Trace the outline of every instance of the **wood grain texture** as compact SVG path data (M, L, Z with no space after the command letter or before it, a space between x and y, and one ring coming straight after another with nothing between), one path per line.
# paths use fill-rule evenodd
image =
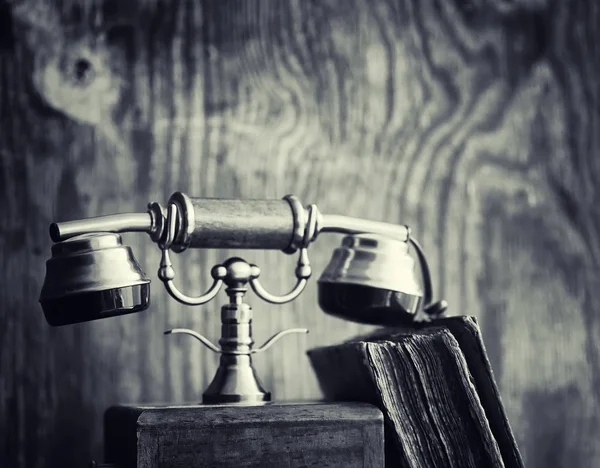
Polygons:
M329 467L384 468L384 442L383 415L376 407L360 403L276 404L255 407L213 406L208 405L162 408L134 406L113 406L106 412L106 460L123 468L236 467L297 467L316 466Z
M103 2L78 0L0 2L0 168L2 203L0 231L0 467L80 466L101 454L102 412L113 403L127 401L197 401L216 369L216 358L189 340L164 338L162 331L173 326L193 328L215 339L219 333L218 303L191 310L173 302L156 282L159 252L141 235L125 236L154 281L149 313L53 330L46 325L37 301L50 245L46 227L52 221L141 209L151 200L164 201L177 189L195 196L273 198L293 193L306 203L316 202L322 211L409 224L429 255L434 281L455 312L477 315L508 414L527 466L600 466L600 307L595 299L600 259L598 200L599 47L600 6L593 0L453 0L343 0L270 2L265 0ZM335 343L366 329L325 315L316 309L314 281L301 298L289 306L270 306L253 299L255 336L258 342L284 327L307 326L311 335L288 338L254 362L266 386L279 399L319 397L318 386L303 351L310 347ZM180 288L192 295L202 292L210 282L210 268L234 252L206 250L175 257ZM277 252L240 252L262 268L261 281L275 293L292 286L294 259ZM315 273L322 270L339 238L323 236L310 252Z

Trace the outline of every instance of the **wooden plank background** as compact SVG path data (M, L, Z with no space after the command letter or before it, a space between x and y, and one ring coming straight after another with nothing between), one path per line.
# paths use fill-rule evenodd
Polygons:
M278 198L290 192L326 211L409 224L428 252L438 293L450 302L452 313L477 315L508 412L528 468L600 466L600 306L593 296L599 290L600 236L598 132L599 119L600 5L593 0L352 0L92 1L1 1L0 6L0 321L0 466L4 468L81 466L102 453L102 411L114 402L197 401L216 368L216 357L186 337L163 337L162 330L175 326L193 328L216 340L219 332L219 302L193 309L174 304L157 283L158 251L144 235L125 236L154 282L149 313L56 329L47 326L37 303L50 246L46 228L51 221L143 209L150 200L163 202L177 189L196 196ZM316 307L314 280L300 299L288 306L268 306L253 298L256 338L259 342L284 327L308 326L311 335L289 337L254 362L266 386L280 399L319 398L319 390L304 353L307 348L337 342L366 328L326 316ZM233 252L188 252L175 258L180 288L189 293L201 293L208 285L210 268ZM261 266L264 284L273 292L283 291L293 285L293 259L276 252L243 252L245 257ZM339 238L323 236L310 251L316 273L321 271Z

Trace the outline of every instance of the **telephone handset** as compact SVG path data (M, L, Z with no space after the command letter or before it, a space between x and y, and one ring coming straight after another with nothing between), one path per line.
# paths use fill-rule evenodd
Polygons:
M264 390L252 366L251 355L265 350L288 333L306 333L307 329L290 329L278 333L259 348L254 348L251 331L252 309L243 300L249 286L263 301L279 304L290 302L300 295L312 274L307 250L319 234L328 232L347 234L318 281L318 301L325 313L360 323L392 326L412 321L420 310L432 318L441 316L448 306L445 301L433 302L431 280L424 252L405 226L338 215L321 214L315 204L304 207L295 196L289 195L279 200L255 200L192 198L177 191L170 198L166 208L157 203L149 203L147 213L126 213L52 224L49 232L53 241L52 256L46 263L46 275L40 297L40 302L47 322L54 327L143 311L148 307L150 296L149 279L133 256L131 248L122 244L120 232L146 232L162 252L158 276L174 299L186 305L200 305L212 301L224 285L230 301L221 307L222 335L218 346L194 331L185 329L168 330L165 334L184 333L194 337L213 351L221 354L221 361L215 377L203 395L203 403L258 403L271 400L270 393ZM231 258L211 269L213 283L201 297L190 297L179 291L174 282L176 276L170 257L170 251L180 253L189 248L227 248L280 250L288 254L297 253L296 284L289 293L279 296L269 293L259 281L260 268L237 257ZM413 247L420 265L423 287L416 278L409 246Z

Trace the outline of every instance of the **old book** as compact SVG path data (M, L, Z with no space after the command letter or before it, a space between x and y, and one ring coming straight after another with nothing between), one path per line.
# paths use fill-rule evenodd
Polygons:
M386 329L337 345L313 349L308 354L326 399L337 401L359 401L374 404L382 410L385 419L386 465L414 468L447 467L459 468L488 467L522 467L523 463L502 404L476 320L471 317L450 317L427 323L421 323L402 328Z

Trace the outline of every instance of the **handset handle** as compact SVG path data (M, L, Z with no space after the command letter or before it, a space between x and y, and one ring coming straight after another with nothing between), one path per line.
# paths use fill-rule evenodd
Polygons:
M322 214L314 204L305 208L295 196L289 194L281 199L231 199L193 198L176 191L169 199L167 206L175 205L177 209L177 230L172 245L172 251L181 252L188 248L227 248L277 250L293 253L302 248L306 248L322 232L349 234L374 233L405 241L411 236L407 226L334 214ZM149 203L147 213L124 213L50 224L50 237L56 243L75 236L95 232L147 232L154 242L163 243L167 232L166 221L167 209L156 203Z

